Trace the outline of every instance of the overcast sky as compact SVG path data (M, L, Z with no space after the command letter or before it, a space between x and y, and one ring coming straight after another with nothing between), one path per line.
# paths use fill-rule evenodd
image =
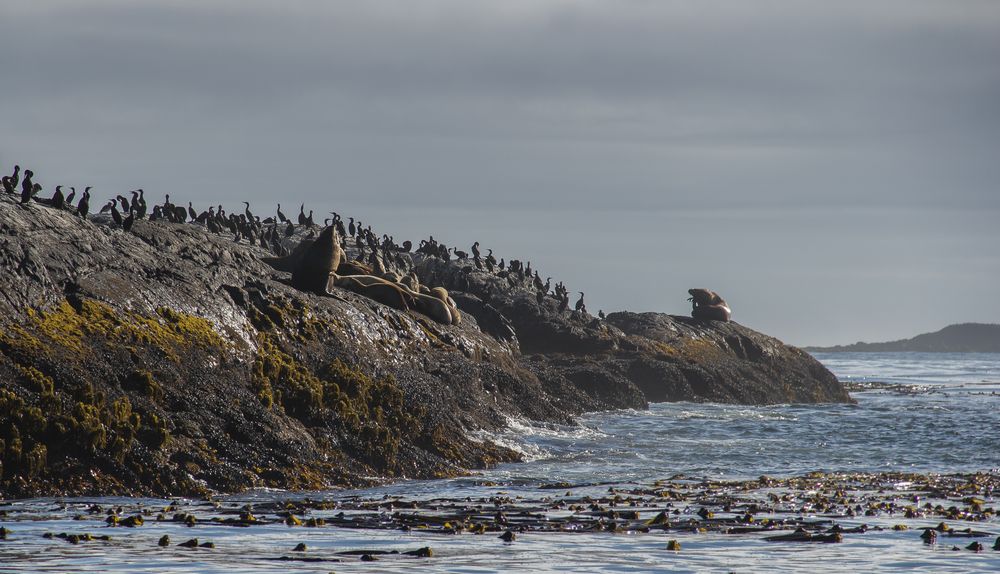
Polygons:
M74 1L4 0L0 5L0 171L7 174L15 162L32 169L48 191L57 184L94 187L99 199L142 186L152 198L236 207L245 198L259 214L280 201L287 214L299 206L351 215L400 240L428 236L464 247L477 240L501 257L525 259L574 291L585 291L589 309L688 313L687 288L710 287L730 301L736 321L797 345L896 339L966 321L1000 322L1000 2L995 0L731 1L606 0L400 1Z

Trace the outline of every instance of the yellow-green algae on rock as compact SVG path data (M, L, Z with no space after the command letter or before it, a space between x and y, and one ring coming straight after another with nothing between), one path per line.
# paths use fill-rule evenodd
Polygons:
M0 388L0 480L30 481L40 476L51 455L68 455L78 458L99 453L114 462L123 464L128 453L138 446L155 450L163 447L170 437L163 416L155 412L136 413L126 392L111 397L104 391L95 391L95 386L109 388L105 383L88 378L89 363L101 360L101 349L110 345L133 349L154 349L166 360L179 361L179 353L194 346L223 351L226 346L207 320L162 308L155 317L119 312L101 302L86 300L77 308L65 301L49 311L28 310L23 325L5 325L0 331L0 365L10 367L22 391ZM162 389L149 371L136 371L133 378L140 391L154 402L162 397Z

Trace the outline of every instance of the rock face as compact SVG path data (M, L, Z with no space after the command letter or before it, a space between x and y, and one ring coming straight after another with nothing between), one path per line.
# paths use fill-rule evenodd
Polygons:
M519 458L516 452L470 437L470 432L497 430L511 417L567 423L588 409L643 408L651 401L678 400L760 403L850 401L833 376L807 354L739 325L655 314L613 313L604 322L585 314L559 313L554 299L537 302L533 291L506 278L431 257L412 256L422 284L446 286L466 317L460 325L441 325L420 314L398 311L340 288L325 297L292 289L290 274L261 262L268 252L197 225L137 220L128 234L115 226L36 203L20 205L4 193L0 202L0 497L69 493L172 495L268 486L301 489L364 483L370 477L436 477Z

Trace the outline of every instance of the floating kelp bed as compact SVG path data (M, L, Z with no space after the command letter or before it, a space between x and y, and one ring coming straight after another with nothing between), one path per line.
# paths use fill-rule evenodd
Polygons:
M914 544L949 545L958 550L1000 550L995 502L1000 476L994 473L939 475L887 473L871 474L812 474L791 478L760 477L749 481L709 481L677 476L647 484L543 484L527 489L519 485L517 497L508 494L503 484L483 482L473 487L480 492L492 491L491 496L417 499L389 495L373 498L333 493L292 495L269 494L270 500L250 502L235 500L175 500L163 504L153 500L119 499L84 500L40 499L0 503L0 556L6 563L20 555L19 546L58 545L104 548L117 544L132 551L217 552L225 550L229 527L268 537L278 532L287 540L293 529L330 529L401 532L421 536L426 546L364 548L314 548L300 542L272 555L241 552L239 537L229 541L244 560L314 562L434 559L434 537L487 536L497 538L497 544L518 544L519 539L558 534L645 535L659 548L684 552L674 535L717 534L757 538L777 544L838 543L876 531L893 531L912 538ZM23 533L47 522L79 525L63 532Z

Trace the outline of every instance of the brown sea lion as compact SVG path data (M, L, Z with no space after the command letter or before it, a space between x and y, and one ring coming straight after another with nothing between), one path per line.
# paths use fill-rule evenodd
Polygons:
M448 299L449 303L449 307L451 312L452 318L452 324L456 325L460 324L462 319L462 315L455 302L450 296Z
M376 277L365 275L356 275L352 276L335 276L335 285L350 290L393 308L404 311L416 306L415 296L404 288Z
M261 260L277 270L292 273L300 260L308 249L314 243L314 239L304 239L296 246L290 254L282 257L262 257Z
M705 289L700 289L696 288L687 290L691 296L688 300L693 302L692 317L697 319L708 320L729 321L731 317L731 311L727 303L715 292Z
M443 302L447 304L449 299L448 291L444 288L439 286L430 289L430 295L439 299Z
M687 300L692 301L694 306L703 305L712 305L722 303L725 301L716 293L707 289L694 288L687 291L692 296Z
M450 296L445 288L439 286L430 289L430 294L431 296L439 299L447 305L451 314L451 324L458 325L461 321L461 314L455 302Z
M706 320L729 321L731 317L731 310L723 301L723 304L705 305L696 306L691 312L693 318Z
M364 275L372 275L372 268L358 261L349 261L345 258L340 264L336 271L337 275L343 276Z
M417 277L414 273L411 272L401 278L400 283L404 284L412 291L416 293L420 291L419 287L420 287L419 279Z
M449 305L437 297L425 295L413 295L416 303L415 310L429 317L439 323L446 324L453 324L453 317Z
M292 286L298 289L319 294L326 294L331 275L338 267L343 253L339 245L339 240L335 232L335 228L331 226L324 229L317 238L305 251L292 272Z

